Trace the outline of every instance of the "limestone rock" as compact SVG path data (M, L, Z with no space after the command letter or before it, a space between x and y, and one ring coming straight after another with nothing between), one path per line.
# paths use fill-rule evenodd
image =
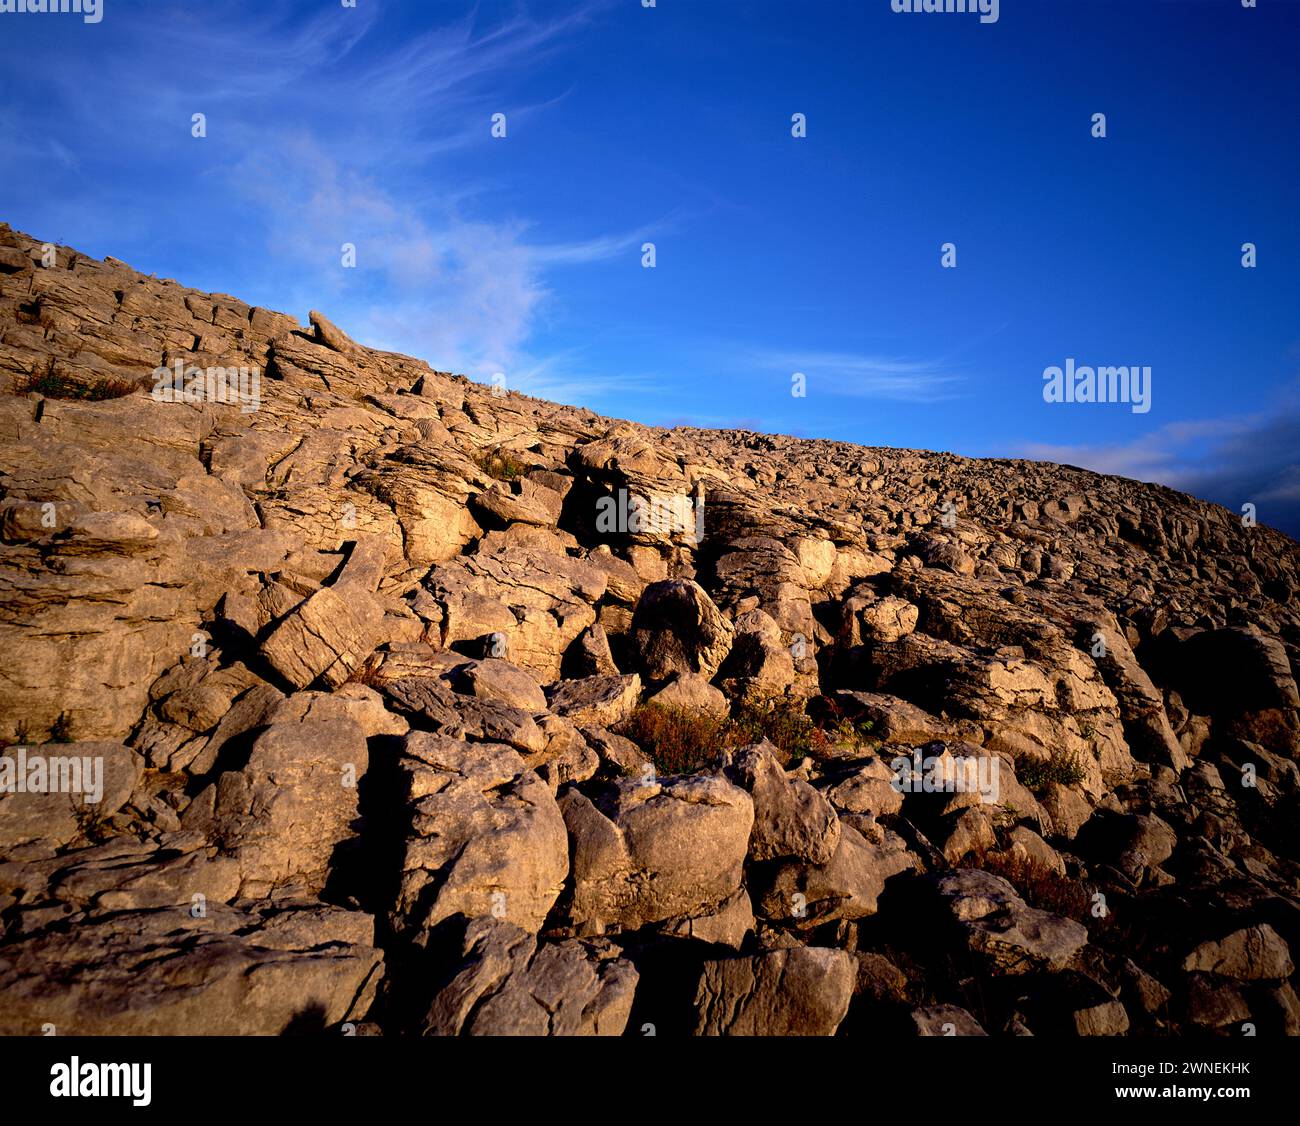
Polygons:
M376 645L381 614L373 601L352 591L346 599L329 587L316 592L275 628L262 645L261 653L271 666L295 688L306 688L318 679L330 687L339 687Z
M632 635L643 673L649 680L662 680L679 673L697 673L711 680L730 650L735 632L699 584L689 580L666 580L646 586L638 602L632 622Z
M224 908L195 919L188 911L137 911L106 917L66 932L37 935L8 948L0 966L0 1034L37 1036L48 1023L65 1035L278 1035L300 1028L330 1028L365 1015L383 974L383 955L373 944L373 922L363 915L336 908L314 909L311 926L277 927L282 914L268 919Z
M847 1013L856 977L856 963L851 955L839 950L798 946L751 957L705 962L694 1001L699 1015L696 1035L801 1036L832 1036Z
M226 771L189 805L182 824L206 832L222 852L237 859L245 896L263 895L280 884L295 883L315 891L324 886L336 846L351 837L357 813L358 782L368 769L369 753L361 728L351 719L271 724L253 741L246 764L240 771Z
M1004 973L1024 973L1040 969L1061 969L1088 939L1087 930L1079 923L1026 905L1006 880L978 869L963 869L938 879L937 888L957 924L963 929L971 949L987 959Z
M987 1036L987 1033L967 1010L955 1005L940 1004L913 1010L912 1019L919 1036Z
M1237 930L1220 939L1202 942L1183 959L1183 970L1203 972L1241 981L1280 980L1290 977L1294 969L1288 946L1272 927L1265 923Z
M726 698L721 691L710 684L703 677L693 673L683 673L676 676L664 687L648 697L647 702L689 712L722 717L727 715L730 709Z
M828 864L836 853L840 838L840 822L831 804L824 796L801 779L788 776L772 752L771 745L764 742L743 749L734 755L728 775L751 794L754 806L754 823L749 842L749 855L752 860L761 861L794 858L816 865Z
M119 744L100 741L5 748L0 754L0 854L13 847L43 840L54 846L63 846L95 824L112 816L128 801L145 767L138 753Z
M512 924L488 917L475 919L467 926L461 970L435 997L424 1026L425 1035L531 1035L535 1036L620 1035L625 1029L638 979L637 970L606 943L573 940L539 944L536 936Z
M842 823L837 846L829 861L820 865L799 861L782 861L757 881L756 912L761 915L800 929L810 928L831 920L864 918L876 912L878 898L889 878L913 868L913 859L896 839L887 846L868 840L854 827Z
M615 727L629 716L639 700L641 684L639 676L633 675L596 676L560 683L551 693L549 704L552 711L578 725L605 727Z
M401 885L393 912L393 925L402 933L419 937L452 915L502 918L531 933L539 931L569 872L569 846L563 818L549 789L510 747L488 744L471 745L448 737L416 732L407 736L401 766L405 776L411 822L403 859Z
M1300 548L1275 530L1173 490L1048 462L986 459L734 430L646 427L492 387L356 342L317 310L301 319L55 246L0 225L0 1021L86 1032L294 1032L344 1020L371 1032L605 1032L627 1023L636 964L646 996L707 1031L834 1031L843 1016L837 955L852 957L863 1016L976 1032L947 1002L968 1003L993 1034L1092 1034L1293 1033L1300 1027L1291 956L1300 726ZM644 699L690 713L681 736L693 756L724 770L655 781L672 748L612 732ZM2 784L18 753L104 758L102 799ZM893 764L912 755L999 768L995 800L950 787L900 793ZM258 371L257 404L206 394L215 367ZM147 374L160 364L205 374L155 397ZM737 732L760 717L776 751L737 751ZM382 969L373 928L382 915L390 967L383 1002L368 1013ZM1099 892L1115 911L1093 925L1079 904ZM636 510L673 519L611 523L611 505Z
M755 809L748 793L717 776L695 776L661 782L620 782L609 805L602 810L573 787L560 796L560 804L572 843L574 892L571 912L575 924L599 930L614 925L629 929L678 916L712 915L739 888Z

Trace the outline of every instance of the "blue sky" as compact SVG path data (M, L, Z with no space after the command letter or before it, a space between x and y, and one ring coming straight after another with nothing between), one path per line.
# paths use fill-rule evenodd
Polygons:
M11 157L0 183L0 220L39 236L301 316L318 307L360 340L535 394L650 423L730 426L975 455L1044 457L1171 484L1232 506L1256 503L1261 522L1300 531L1300 3L1270 0L1244 10L1238 0L1002 0L996 23L968 14L895 14L888 0L639 0L424 0L260 0L104 0L103 21L90 26L74 15L0 14L0 147ZM1042 371L1065 363L1151 366L1152 405L1044 403ZM1258 267L1241 268L1241 243L1258 245ZM357 245L357 268L341 267L342 243ZM207 114L207 138L191 137L193 113ZM791 137L791 114L806 114L807 137ZM943 243L956 244L957 268L941 268ZM642 243L656 244L657 267L642 268ZM1090 136L1096 112L1107 114L1107 138ZM792 373L806 375L807 397L791 396ZM506 137L491 136L492 114L506 114Z

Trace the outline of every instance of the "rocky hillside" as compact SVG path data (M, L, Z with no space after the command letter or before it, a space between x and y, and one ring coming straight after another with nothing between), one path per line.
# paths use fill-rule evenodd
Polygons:
M0 1032L266 1034L319 1028L361 1034L1297 1034L1292 952L1300 941L1298 545L1239 516L1166 489L1064 467L727 431L644 428L487 386L357 344L317 312L309 323L0 230L0 740ZM154 370L180 368L180 392Z

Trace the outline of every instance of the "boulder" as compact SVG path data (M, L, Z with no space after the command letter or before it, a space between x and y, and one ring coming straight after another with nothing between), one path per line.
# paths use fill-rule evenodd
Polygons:
M496 659L486 659L459 666L453 673L454 681L471 695L497 700L526 712L538 713L547 710L546 696L532 674L505 661Z
M745 791L718 776L699 775L666 781L621 781L615 785L613 797L599 807L572 786L561 795L560 804L572 843L573 877L572 917L574 924L596 934L614 925L626 930L679 916L692 917L712 914L739 889L754 815L753 801Z
M1294 969L1288 946L1272 927L1265 923L1238 929L1223 937L1199 943L1183 960L1182 968L1187 971L1202 972L1239 981L1282 980L1289 978Z
M859 830L842 822L837 845L829 861L821 865L795 860L780 861L753 876L756 914L797 929L808 929L833 920L854 920L876 914L878 898L889 878L913 868L914 860L896 836L880 844L867 839Z
M967 1010L958 1006L947 1004L938 1004L917 1009L912 1012L911 1018L919 1036L987 1036L988 1034Z
M978 869L961 869L937 879L936 888L972 951L987 959L999 972L1013 974L1062 969L1087 941L1087 929L1073 920L1028 906L1005 879Z
M555 943L539 943L535 935L509 922L488 917L471 920L465 932L460 971L435 995L423 1028L425 1035L528 1035L532 1036L621 1035L625 1029L638 980L637 969L607 942L571 940Z
M131 911L90 920L68 931L43 933L9 945L0 961L0 1034L38 1035L51 1024L58 1035L85 1036L270 1036L331 1028L366 1015L383 974L383 953L374 946L373 920L358 912L315 904L303 910L288 909L266 917L218 907L196 917L188 911Z
M418 943L443 920L459 915L470 919L490 915L536 934L555 903L569 870L569 846L563 817L549 788L510 747L492 744L470 744L445 736L415 731L406 737L400 765L404 780L411 826L405 842L401 883L392 915L394 929Z
M720 690L714 687L703 677L693 673L684 673L676 676L665 686L647 698L647 702L684 711L720 717L725 717L730 709L726 698Z
M847 1014L856 978L856 963L852 955L840 950L810 947L792 947L750 957L731 958L705 962L697 986L695 1004L698 1015L696 1035L765 1036L832 1036Z
M754 821L749 843L749 856L754 862L793 858L817 865L828 864L837 851L840 838L840 822L828 799L802 779L788 776L777 759L770 744L765 741L742 749L734 754L727 776L750 793L754 807Z
M330 687L339 687L375 648L378 641L382 611L373 599L356 590L341 594L330 588L321 588L286 617L262 642L261 655L294 688L306 688L318 680Z
M362 730L354 720L342 718L304 723L274 723L262 730L251 745L246 765L241 770L224 772L198 795L184 813L183 826L206 833L223 854L232 856L239 864L242 894L249 897L265 895L280 885L296 885L315 892L325 886L336 847L352 837L358 812L358 783L368 770L369 752Z
M549 702L550 711L580 726L615 727L630 716L640 697L641 683L636 673L628 676L596 676L561 682L552 689Z
M636 606L631 627L631 637L643 674L651 681L663 680L678 673L696 673L711 680L731 649L734 631L707 593L695 581L679 579L652 583L645 588Z

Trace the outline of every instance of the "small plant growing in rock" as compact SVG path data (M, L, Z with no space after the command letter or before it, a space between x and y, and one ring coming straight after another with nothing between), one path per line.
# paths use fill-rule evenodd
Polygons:
M1013 805L1008 803L995 806L993 810L993 824L996 829L1010 830L1020 821L1020 811Z
M1066 786L1077 784L1085 778L1086 772L1077 755L1073 752L1065 753L1057 751L1046 761L1022 759L1016 763L1016 773L1020 782L1033 792L1040 792L1053 782Z
M870 720L852 721L846 718L842 718L829 727L818 727L814 737L814 743L817 748L827 752L841 752L858 753L878 749L879 743L870 737L875 725Z
M619 727L618 732L639 745L651 758L658 773L669 775L695 772L711 766L725 746L730 745L731 720L678 708L649 703L637 707Z
M499 450L483 450L473 455L474 462L484 473L498 480L512 480L521 476L527 471L528 466L514 457L509 451Z
M61 712L50 729L49 743L73 743L71 732L71 723L66 714Z
M1087 925L1091 924L1091 889L1080 881L1068 878L1049 866L1022 853L1005 850L990 850L968 856L960 865L979 868L1006 879L1029 906L1072 918Z
M22 394L34 392L50 399L89 401L100 401L124 397L138 390L137 385L126 380L114 379L105 380L92 384L83 384L57 373L52 368L42 373L32 375L20 381L15 388L15 393Z
M86 805L79 805L75 812L79 834L88 840L95 843L101 843L114 837L113 827L110 819L100 814L94 806Z
M649 703L638 707L618 729L618 733L637 743L652 759L659 774L676 774L696 772L714 764L723 750L767 740L794 766L812 750L816 727L805 712L803 700L795 697L773 696L747 699L737 704L731 717L718 717L688 710Z
M745 699L737 707L732 721L737 744L742 745L767 739L790 758L792 764L796 764L809 754L813 747L817 729L806 713L804 700L786 695Z
M815 713L820 717L813 732L811 750L815 757L826 757L838 754L854 755L877 751L880 745L879 740L872 737L875 727L874 722L868 719L853 720L848 717L833 698L822 696L813 701Z
M383 678L379 675L380 661L365 661L355 667L347 678L347 682L364 685L370 687L377 687L383 683Z

